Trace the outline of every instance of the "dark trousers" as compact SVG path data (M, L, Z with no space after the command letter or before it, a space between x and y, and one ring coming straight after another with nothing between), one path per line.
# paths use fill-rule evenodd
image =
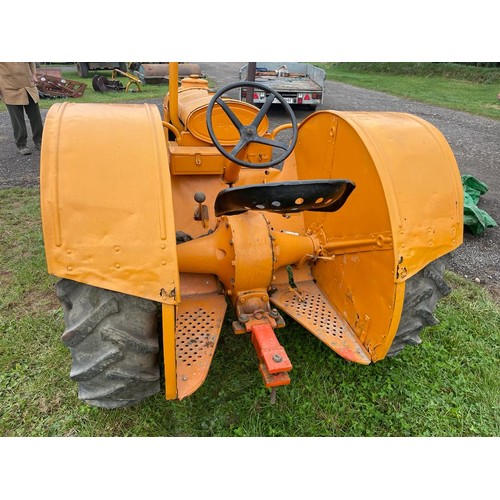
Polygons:
M6 105L9 113L14 133L15 142L17 147L20 148L26 147L28 134L24 114L25 111L29 119L33 138L33 142L37 145L41 144L43 125L38 103L35 103L32 98L28 94L29 103L26 105Z

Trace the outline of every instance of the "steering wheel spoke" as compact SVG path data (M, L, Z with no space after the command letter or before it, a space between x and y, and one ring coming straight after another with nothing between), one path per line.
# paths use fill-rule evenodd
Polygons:
M271 139L264 137L259 136L252 140L252 142L270 146L274 148L275 147L286 151L288 147L288 144L282 141L279 141L275 139Z
M242 138L241 138L231 151L231 154L235 157L243 150L245 146L249 144L249 141Z
M261 108L258 114L252 123L252 126L258 127L266 114L269 110L275 98L273 94L270 94Z
M234 113L224 100L222 98L218 98L216 102L222 108L225 113L229 118L238 131L241 132L243 126L241 122Z
M298 127L296 118L291 107L278 92L258 82L243 81L228 85L220 89L212 98L208 106L206 118L207 128L214 145L223 156L238 165L250 168L268 168L283 162L292 152L296 144L298 133ZM250 125L243 125L228 103L222 99L222 95L233 89L247 87L264 90L268 95L265 102ZM264 137L258 133L258 128L269 111L275 99L285 108L292 125L292 137L288 142ZM229 152L221 144L217 137L212 123L214 107L216 102L239 132L239 139L234 147ZM249 143L255 143L276 148L282 151L277 157L267 162L253 163L236 157Z

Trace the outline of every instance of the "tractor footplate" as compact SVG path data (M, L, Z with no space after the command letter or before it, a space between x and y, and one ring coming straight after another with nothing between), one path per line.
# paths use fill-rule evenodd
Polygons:
M180 400L188 396L197 390L206 379L213 357L223 322L227 304L224 296L216 293L209 293L190 296L183 298L177 310L176 325L177 389L177 395Z
M273 304L281 309L303 326L343 358L358 363L368 365L371 361L371 357L349 325L335 309L317 285L312 281L307 281L297 284L298 288L292 288L288 285L279 285L275 293L271 295L270 299Z
M252 342L256 350L260 362L259 369L263 377L265 386L269 388L290 384L290 378L287 372L292 369L291 363L284 349L280 344L270 324L256 324L251 327L252 335Z

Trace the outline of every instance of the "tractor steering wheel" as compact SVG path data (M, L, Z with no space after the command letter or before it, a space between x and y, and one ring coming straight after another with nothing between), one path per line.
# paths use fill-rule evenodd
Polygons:
M251 81L244 81L227 85L219 90L212 98L208 106L206 119L208 131L215 147L229 160L241 166L260 169L274 166L286 159L291 153L296 143L298 132L297 120L291 107L279 93L263 84ZM242 87L247 87L257 88L263 90L269 94L265 102L257 115L250 125L243 125L235 114L223 100L221 96L230 90ZM276 98L285 109L292 124L292 137L289 142L281 141L264 137L258 134L258 128L273 102ZM221 107L238 131L239 135L239 140L232 150L228 152L220 143L215 134L212 123L213 110L216 103ZM238 153L251 143L256 143L266 145L277 148L284 151L278 157L268 162L260 163L253 163L237 158Z

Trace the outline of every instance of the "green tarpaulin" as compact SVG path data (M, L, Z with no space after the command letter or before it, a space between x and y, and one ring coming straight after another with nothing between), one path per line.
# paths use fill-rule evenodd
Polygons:
M462 175L462 183L464 191L464 225L475 235L482 235L487 228L496 227L497 223L495 221L488 213L483 210L479 209L477 205L481 195L485 194L488 190L488 186L483 182L482 182L470 175Z

